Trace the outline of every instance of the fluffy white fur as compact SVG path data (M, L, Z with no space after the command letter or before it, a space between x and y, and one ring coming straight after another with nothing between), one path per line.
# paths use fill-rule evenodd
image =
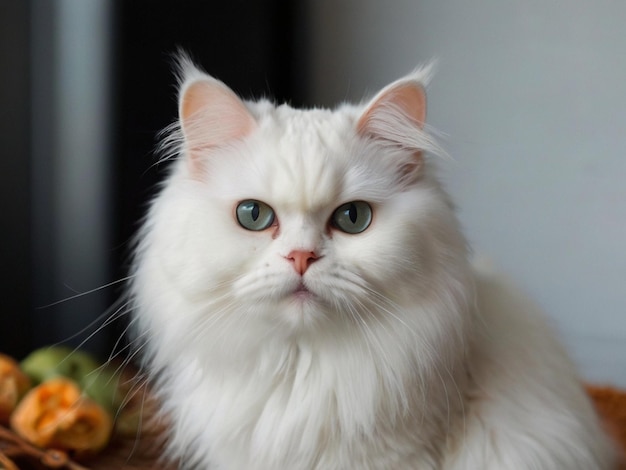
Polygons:
M425 109L412 110L408 105L422 100L429 69L418 70L388 87L363 106L344 105L335 110L298 110L264 101L243 103L223 84L181 60L180 122L167 141L177 158L148 215L138 243L132 288L139 338L145 338L145 359L173 425L168 452L185 468L232 470L323 469L523 470L529 469L609 470L614 456L570 362L536 308L498 279L472 266L451 204L434 176L433 163L424 153L437 154L438 148L421 123ZM336 207L351 201L367 201L375 212L371 226L361 234L348 235L328 223ZM235 216L235 205L246 199L263 201L275 210L276 223L259 233L241 228ZM301 277L287 257L293 249L315 252L318 257ZM303 282L309 292L302 296L294 293Z

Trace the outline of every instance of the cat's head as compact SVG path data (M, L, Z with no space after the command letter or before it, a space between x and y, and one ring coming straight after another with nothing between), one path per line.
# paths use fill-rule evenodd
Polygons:
M365 335L378 327L412 328L421 322L452 323L456 320L442 310L457 311L465 293L466 250L450 203L434 177L429 155L437 152L437 146L425 129L426 106L425 87L430 69L422 68L382 89L372 100L360 105L343 105L334 110L297 110L285 105L275 106L268 101L243 102L225 85L182 60L178 126L168 141L178 157L171 174L150 210L138 250L135 288L138 304L164 326L164 336L193 332L210 338L217 330L219 338L249 329L264 337L263 331L275 336L310 335L321 330L339 332L355 328Z

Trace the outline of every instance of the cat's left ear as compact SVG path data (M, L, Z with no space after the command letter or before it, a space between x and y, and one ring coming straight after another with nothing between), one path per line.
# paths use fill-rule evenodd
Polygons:
M186 151L190 159L192 171L196 174L202 170L202 156L213 149L221 147L237 140L243 139L252 132L257 125L256 121L240 98L228 87L220 81L198 70L189 61L185 63L183 58L181 68L183 67L179 98L179 118Z
M426 100L425 85L430 74L430 68L417 70L413 73L391 84L378 93L366 106L357 123L357 131L359 135L373 139L384 145L405 149L411 152L412 158L402 164L402 178L408 181L416 179L420 175L423 165L423 152L431 149L433 145L432 139L423 131L426 118Z

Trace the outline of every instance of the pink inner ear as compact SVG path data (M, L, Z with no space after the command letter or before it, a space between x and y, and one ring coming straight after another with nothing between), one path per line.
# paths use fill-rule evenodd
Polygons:
M423 87L417 83L411 82L407 82L383 91L365 111L357 123L357 131L362 134L368 134L370 131L368 124L377 113L385 109L392 108L398 109L418 127L423 128L426 117L426 96Z
M255 125L255 121L241 100L227 87L217 80L207 79L198 81L188 86L184 91L181 97L179 110L182 129L189 152L194 160L198 157L199 151L223 145L233 140L245 137L252 131Z

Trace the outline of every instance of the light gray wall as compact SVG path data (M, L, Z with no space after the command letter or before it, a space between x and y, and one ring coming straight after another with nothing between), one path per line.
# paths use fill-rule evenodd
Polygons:
M460 217L474 249L489 256L539 302L551 316L588 380L626 385L626 2L574 0L563 2L540 1L460 0L438 1L319 0L310 3L312 72L310 94L312 101L324 105L360 98L409 71L418 63L438 57L440 69L429 89L429 123L446 135L442 143L456 161L443 165L442 178L458 203Z

